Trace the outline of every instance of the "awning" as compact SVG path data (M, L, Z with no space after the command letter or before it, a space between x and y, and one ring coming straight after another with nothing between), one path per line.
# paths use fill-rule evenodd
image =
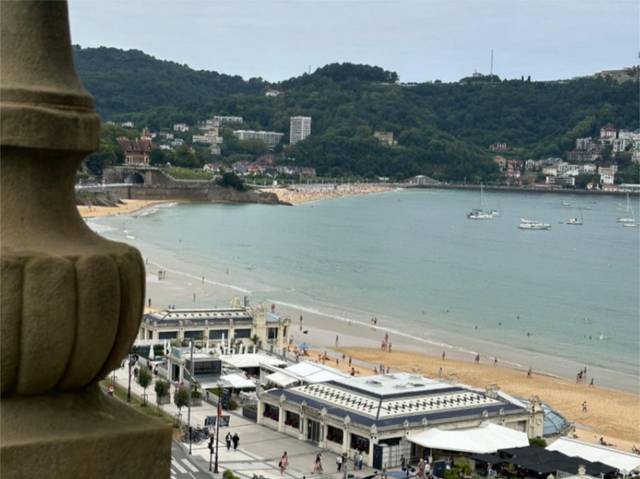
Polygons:
M255 389L256 385L250 380L244 377L239 374L228 374L220 377L220 381L224 387L231 387L236 389L253 388Z
M424 447L443 450L473 453L491 453L501 449L508 448L528 446L529 442L526 434L509 428L491 423L485 423L477 427L461 429L447 430L432 428L419 433L409 435L407 439L411 442Z
M608 447L567 438L561 437L551 444L546 449L552 451L557 451L568 456L577 457L593 462L601 462L617 469L624 473L629 473L635 471L640 471L640 456Z
M266 376L266 380L277 385L277 386L284 387L297 383L297 379L282 372L278 372L278 371Z
M257 353L245 353L241 354L221 355L220 358L223 362L236 368L258 368L262 364L269 366L276 367L286 366L287 362L269 355Z

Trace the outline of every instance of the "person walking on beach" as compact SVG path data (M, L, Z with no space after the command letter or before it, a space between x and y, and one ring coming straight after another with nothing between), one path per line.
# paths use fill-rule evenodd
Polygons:
M497 366L498 362L498 361L497 357L494 357L494 361L493 363L494 367Z
M392 349L392 344L390 341L388 344L388 352L390 353Z
M299 327L300 331L302 331L303 317L303 315L300 315L299 322Z
M236 451L239 443L239 437L237 433L235 433L232 438L233 446L234 451Z
M478 364L479 364L480 360L480 355L481 354L477 353L475 359L475 363Z
M442 355L442 359L444 362L446 358L446 354L445 351L443 351L441 357Z
M527 372L527 378L531 378L532 376L532 368L530 367Z
M588 412L587 402L585 401L583 401L582 406L582 413L585 414Z
M312 472L315 474L323 473L323 470L321 460L321 453L317 453L314 463L313 470Z
M281 457L278 465L280 470L280 474L283 475L285 471L288 466L288 456L286 451L285 450Z
M228 452L230 450L232 442L232 437L229 431L225 437L225 444Z
M348 362L349 367L353 366L352 365L352 357L350 356L349 355Z
M335 342L335 347L337 348L339 345L339 335L336 335Z

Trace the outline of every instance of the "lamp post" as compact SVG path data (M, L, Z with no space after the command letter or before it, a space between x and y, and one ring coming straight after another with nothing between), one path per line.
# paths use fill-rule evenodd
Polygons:
M222 397L218 396L217 407L216 429L215 438L215 453L214 474L218 474L219 470L218 469L218 454L219 432L219 425L221 417L221 398Z
M188 423L189 445L189 455L193 454L192 453L192 435L190 419L191 419L191 394L193 390L193 384L194 380L193 376L194 372L193 355L193 349L194 347L192 340L190 343L190 378L189 382L191 391L190 391L188 407Z
M131 355L129 352L128 359L128 381L127 398L127 402L131 402L131 366L132 368L131 359Z

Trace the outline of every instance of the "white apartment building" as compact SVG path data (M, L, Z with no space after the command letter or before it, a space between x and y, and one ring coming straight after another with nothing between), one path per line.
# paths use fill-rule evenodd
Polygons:
M216 127L215 130L208 131L201 135L194 134L192 137L192 143L198 143L210 145L222 144L223 138L218 136L218 130Z
M214 116L212 120L218 125L227 124L238 124L243 123L243 117L239 116Z
M300 141L304 140L311 132L311 117L300 116L290 117L290 144L295 144Z
M173 131L178 132L187 132L189 131L189 127L187 124L183 123L173 124Z
M281 140L284 135L283 133L263 131L245 130L237 130L233 132L234 136L240 140L260 140L264 142L269 148L274 148Z

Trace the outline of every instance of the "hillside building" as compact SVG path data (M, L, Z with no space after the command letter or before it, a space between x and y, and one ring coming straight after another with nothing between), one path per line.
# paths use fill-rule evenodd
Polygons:
M283 133L265 131L243 130L237 130L233 132L234 136L240 140L259 140L265 143L266 146L271 149L278 145L284 135Z
M218 127L219 126L226 124L242 124L243 122L243 117L239 116L222 116L216 115L218 116L214 116L212 120L217 123Z
M290 144L295 144L303 140L310 135L311 131L311 117L303 116L296 116L290 118Z
M379 131L375 131L373 135L380 142L390 146L397 144L397 141L394 140L394 136L393 132Z
M150 154L152 147L151 139L140 139L132 140L125 137L121 137L117 139L118 144L123 152L125 165L130 165L145 166L149 164Z

